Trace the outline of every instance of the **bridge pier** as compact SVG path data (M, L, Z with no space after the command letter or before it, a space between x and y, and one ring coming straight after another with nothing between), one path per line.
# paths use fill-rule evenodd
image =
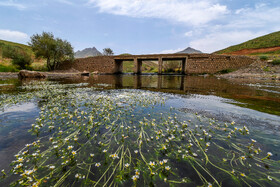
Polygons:
M163 62L162 57L159 57L158 60L158 74L162 74Z
M188 55L184 60L183 58L183 62L182 65L183 63L182 70L183 71L182 74L186 74L187 73L187 69Z
M187 61L187 57L183 59L182 58L181 70L181 74L186 74Z
M118 59L114 60L115 66L114 73L117 74L121 74L123 69L123 60L116 60Z
M141 74L142 72L142 61L140 59L134 58L134 73L137 74Z

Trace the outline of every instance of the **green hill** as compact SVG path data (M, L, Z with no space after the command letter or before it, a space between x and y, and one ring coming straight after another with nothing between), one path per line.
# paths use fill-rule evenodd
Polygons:
M27 45L11 42L10 41L0 40L0 56L4 58L6 57L4 56L2 56L4 51L7 49L7 50L12 49L22 50L28 52L26 53L31 53L33 54L31 47L27 46Z
M233 52L245 49L254 49L265 48L276 47L280 46L280 31L256 38L240 44L232 46L222 50L214 52L218 54L223 54L227 53L229 54Z
M31 47L27 45L16 43L8 41L2 40L0 38L0 48L4 45L11 45L9 46L19 47L23 49L30 50L31 52Z
M33 69L34 70L46 70L46 68L45 59L36 59L31 47L27 45L21 44L3 40L0 40L0 72L3 72L18 71L18 67L14 66L12 62L12 60L16 53L17 54L26 54L31 56L32 62L31 66L29 68Z

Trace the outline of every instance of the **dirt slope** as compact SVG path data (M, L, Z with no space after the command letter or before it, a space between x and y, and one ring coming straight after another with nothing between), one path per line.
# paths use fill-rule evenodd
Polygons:
M276 47L263 48L255 49L244 49L237 51L235 51L230 53L226 53L224 54L237 55L249 55L255 53L262 53L274 51L280 50L280 46Z

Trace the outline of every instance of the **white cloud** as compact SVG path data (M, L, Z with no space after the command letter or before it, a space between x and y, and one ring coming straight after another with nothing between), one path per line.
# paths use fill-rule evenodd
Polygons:
M126 16L144 18L142 17L157 18L168 20L172 22L178 22L187 24L192 25L198 25L207 23L213 20L217 19L228 12L227 7L224 5L217 4L215 0L193 0L189 1L181 0L89 0L87 5L92 5L95 7L99 8L100 12L103 12L118 15L122 15Z
M192 39L189 43L191 47L201 50L204 52L212 52L234 45L244 42L249 40L272 32L279 31L280 25L279 19L280 15L280 7L270 7L264 4L258 4L253 7L244 9L242 8L236 11L229 15L227 15L224 21L224 24L216 25L209 25L203 33L205 33L200 38Z
M28 41L29 37L26 33L21 32L17 31L6 30L0 29L0 39L14 42L25 43Z
M20 10L23 10L27 8L26 6L20 3L15 2L17 1L11 0L7 0L9 1L4 1L0 2L0 6L3 6L14 7Z
M74 5L74 3L68 0L58 0L58 2L69 5Z
M185 33L184 36L189 37L191 37L193 35L193 31L189 31Z
M240 9L235 12L235 15L231 15L228 19L228 20L232 20L223 26L229 28L242 29L249 29L251 30L259 28L261 29L265 29L269 27L278 26L280 25L279 19L280 15L280 7L269 7L264 5L262 6L257 6L254 8Z
M254 38L262 35L265 33L259 32L257 33L249 31L219 31L217 32L211 33L202 38L194 40L190 42L190 46L194 48L202 51L208 53L223 49L232 45L238 44Z

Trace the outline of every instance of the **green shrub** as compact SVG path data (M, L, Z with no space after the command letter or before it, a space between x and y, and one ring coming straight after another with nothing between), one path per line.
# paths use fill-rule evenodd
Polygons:
M13 58L15 53L18 51L18 48L13 46L7 45L3 45L2 52L2 57L5 58Z
M275 65L280 65L280 59L276 59L272 61L272 64Z
M260 60L268 60L268 56L260 56Z
M30 55L22 51L23 52L15 54L12 60L13 65L14 65L20 68L21 69L31 69L29 68L32 61L32 59Z
M5 66L0 64L0 72L18 72L18 69L14 68L16 67L10 66Z
M31 54L28 53L23 49L19 47L15 46L8 45L4 45L2 49L2 57L4 58L8 58L12 59L12 64L20 69L26 69L24 68L29 67L32 61Z

